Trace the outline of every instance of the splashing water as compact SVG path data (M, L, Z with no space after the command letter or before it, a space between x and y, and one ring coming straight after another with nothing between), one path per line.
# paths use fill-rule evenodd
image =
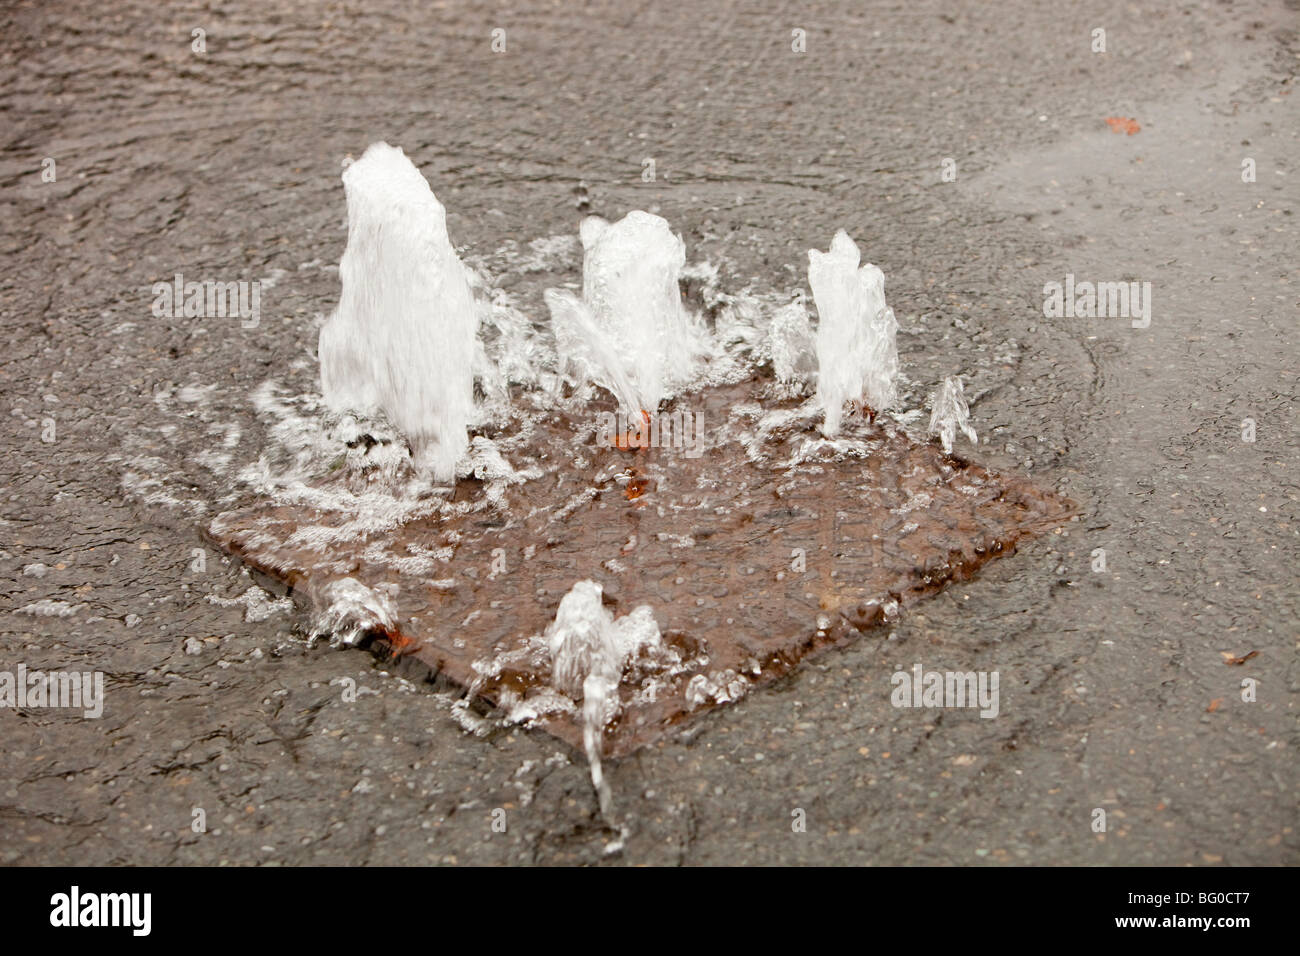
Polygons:
M820 319L815 343L819 364L817 400L824 410L823 434L833 438L839 432L844 402L850 400L864 404L875 414L890 407L896 396L898 361L896 343L897 321L885 302L883 272L873 264L860 265L860 250L844 230L839 230L834 237L828 253L810 249L808 276Z
M685 261L685 245L661 217L634 210L614 224L593 215L582 222L581 237L584 248L582 301L567 292L549 289L546 295L561 360L585 379L614 393L625 412L653 411L670 392L690 380L698 358L705 350L701 329L683 305L678 284Z
M550 311L556 347L562 365L577 383L587 383L604 388L615 396L624 410L640 410L643 406L639 392L633 384L623 357L587 305L571 293L563 290L548 289L543 295Z
M600 584L590 580L576 582L561 601L554 622L547 628L546 639L552 662L552 682L557 689L574 699L582 698L584 747L590 764L592 781L598 795L602 814L608 819L612 808L612 796L608 782L604 779L601 760L605 725L618 713L620 702L617 691L626 666L644 650L654 651L662 646L661 634L650 607L644 604L616 621L602 603L603 590Z
M328 582L313 598L315 608L309 632L312 641L326 635L333 642L352 646L368 633L389 631L395 628L398 618L395 600L397 585L385 584L372 589L349 576Z
M962 383L958 376L945 378L939 387L931 397L931 416L928 428L928 434L939 437L945 454L951 454L956 433L959 429L972 444L977 443L977 435L969 420L969 410Z
M466 272L448 239L444 211L423 176L400 149L381 142L372 144L343 174L349 217L348 243L339 267L342 292L337 310L321 329L319 347L322 389L326 403L333 411L383 412L410 442L416 470L432 473L436 481L454 481L456 464L468 447L467 427L474 411L472 378L478 320Z
M766 347L779 388L779 394L792 397L801 391L803 378L811 378L814 340L806 308L801 298L774 312L770 323Z
M473 530L462 540L467 515L488 508L510 513L511 520L565 522L597 500L600 488L567 486L569 502L548 512L544 490L528 491L566 455L535 457L557 408L569 416L601 386L616 398L629 418L687 390L716 388L714 401L739 395L747 473L789 472L787 488L800 489L794 471L811 462L817 471L854 456L888 463L894 450L913 456L919 445L898 435L838 438L846 402L862 403L874 414L894 405L899 371L895 315L885 302L883 274L841 229L826 252L810 250L808 276L819 318L815 331L804 298L721 292L715 266L685 267L685 245L663 218L636 210L614 223L593 216L582 222L583 294L547 289L551 338L488 279L460 263L447 235L444 209L403 150L376 142L343 175L349 214L348 244L339 268L343 295L320 335L321 382L326 406L336 413L380 414L377 422L320 417L317 399L284 397L269 383L254 396L289 464L265 456L240 479L290 509L331 513L283 532L283 547L328 555L330 575L383 566L420 580L400 593L439 608L458 588L445 567L484 542ZM708 641L685 643L674 625L666 641L649 605L617 618L604 605L601 584L579 579L562 599L551 622L543 609L520 646L473 660L465 703L454 712L468 727L487 727L467 705L485 687L510 722L564 721L576 744L578 726L603 817L610 819L613 797L602 767L665 688L693 710L737 700L766 675L768 662L739 658L711 664ZM398 634L417 620L400 618L397 585L341 577L309 592L315 606L310 632L353 645L369 634ZM949 453L958 429L975 442L960 378L949 378L933 395L930 428ZM745 389L756 362L771 362L776 383L761 396L783 403L766 409ZM428 479L444 482L472 473L483 485L456 500L427 495ZM702 286L711 328L683 305L681 280ZM266 550L278 532L259 523L243 548ZM793 445L821 410L824 439ZM410 478L399 431L409 444L421 481ZM569 562L549 581L567 583L583 572ZM299 565L277 555L263 563L286 574ZM929 447L926 459L908 458L908 477L937 453ZM485 609L461 607L463 629ZM614 575L627 570L616 558L602 565ZM486 420L498 426L490 438L476 432ZM978 475L962 491L982 490ZM590 466L585 448L574 467Z

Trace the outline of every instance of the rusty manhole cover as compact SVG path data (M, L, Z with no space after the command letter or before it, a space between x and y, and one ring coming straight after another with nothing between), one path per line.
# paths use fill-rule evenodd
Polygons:
M581 709L553 691L543 635L565 593L581 578L598 581L615 616L649 604L661 630L668 657L633 662L619 689L622 706L605 730L604 754L622 756L701 714L789 671L808 654L848 641L894 618L900 609L976 572L985 562L1010 552L1021 538L1050 531L1075 515L1074 504L1017 476L1000 475L911 439L893 424L852 422L839 446L822 443L813 423L797 414L797 402L756 401L766 384L758 377L681 397L676 406L702 418L706 442L697 458L678 448L620 449L600 442L590 421L557 414L537 425L510 462L529 479L493 485L462 479L447 499L433 499L414 516L388 522L360 521L356 513L299 503L262 505L220 516L209 529L216 543L309 596L349 588L380 597L392 610L381 644L465 688L480 707L497 707L582 749ZM319 480L323 494L345 490L342 476ZM788 424L770 428L772 410L789 409ZM768 427L759 435L756 422L766 412Z

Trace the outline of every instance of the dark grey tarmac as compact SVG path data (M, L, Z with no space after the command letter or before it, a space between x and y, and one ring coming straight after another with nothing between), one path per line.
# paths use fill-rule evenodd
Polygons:
M1300 504L1296 326L1297 3L709 3L483 4L229 2L213 6L116 1L9 3L0 14L0 171L4 509L0 526L0 668L103 670L108 691L101 719L56 710L0 708L0 864L34 864L1275 864L1296 864ZM468 736L449 715L449 696L405 681L362 651L308 645L292 610L230 603L251 581L198 535L216 511L253 500L230 477L268 442L249 395L268 378L297 393L315 388L315 328L336 301L346 222L340 163L380 138L406 149L447 207L451 239L537 317L544 286L579 280L577 257L529 271L521 264L531 239L575 233L581 214L655 210L684 235L690 260L717 264L723 289L806 290L806 252L845 227L885 274L913 408L943 375L962 373L981 442L971 458L1033 476L1080 502L1084 517L856 643L608 768L626 838L600 821L583 758L540 732ZM891 707L891 675L920 661L926 669L999 672L1000 715ZM156 318L151 285L175 276L266 281L256 328L232 318ZM1151 321L1044 316L1044 285L1076 280L1151 282ZM1112 132L1106 117L1136 120L1138 133Z

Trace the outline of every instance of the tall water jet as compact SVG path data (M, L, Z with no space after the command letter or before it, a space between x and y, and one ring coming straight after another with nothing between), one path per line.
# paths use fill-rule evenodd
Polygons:
M939 437L945 454L950 454L958 430L965 434L968 440L974 445L977 441L977 435L969 419L969 410L962 383L959 377L947 377L931 397L931 416L928 428L928 434Z
M700 330L684 307L678 283L685 260L685 245L661 217L638 210L613 223L592 215L583 221L580 230L584 251L582 300L557 289L546 293L561 360L581 377L611 391L627 412L654 411L671 389L689 381L702 347Z
M558 690L583 703L583 742L602 813L608 820L612 807L612 793L603 773L602 762L604 727L620 710L618 690L625 667L644 650L653 650L661 645L661 634L650 607L644 604L617 620L602 604L602 585L590 580L577 581L561 601L554 622L547 628L546 639L552 663L552 683Z
M808 276L820 319L815 343L819 364L817 398L824 410L823 434L831 438L839 433L845 400L864 405L872 415L890 408L895 398L898 361L896 342L897 323L893 311L885 304L883 272L871 263L860 266L860 249L843 229L835 234L828 253L810 249Z
M456 465L468 447L468 426L474 409L472 371L478 321L467 275L448 238L444 210L425 179L400 148L375 142L343 174L349 221L347 245L339 267L342 291L338 307L320 331L319 350L323 395L330 409L370 414L381 410L408 440L416 468L441 482L454 481Z

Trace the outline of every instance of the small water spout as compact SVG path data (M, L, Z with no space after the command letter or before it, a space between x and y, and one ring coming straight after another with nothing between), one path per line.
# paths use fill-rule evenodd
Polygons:
M355 645L368 633L390 633L396 631L398 616L395 598L397 587L391 584L370 588L350 576L328 582L313 597L313 611L309 633L312 641L327 635L333 644Z
M865 405L873 415L890 407L895 400L898 359L896 343L897 324L893 311L885 304L883 272L873 264L860 265L860 249L843 229L835 234L828 253L810 249L808 276L820 319L815 342L819 365L817 399L824 410L823 435L834 438L839 432L845 400Z
M973 445L977 443L977 435L969 419L969 410L962 383L959 377L946 377L931 397L931 416L928 428L928 434L939 437L945 454L951 454L956 433L959 429Z
M626 666L644 650L655 650L661 646L661 634L650 607L643 605L617 620L602 604L603 588L592 580L577 581L561 601L554 622L547 628L546 639L552 662L552 684L575 701L582 699L584 749L589 761L592 781L598 795L602 816L609 820L612 809L612 793L603 773L602 760L604 728L620 709L618 690Z
M772 316L765 347L767 356L771 360L778 387L778 393L787 397L799 394L803 389L805 381L813 378L814 338L805 304L801 293L799 298L778 309Z
M613 223L592 215L581 223L581 237L584 249L582 300L558 289L546 292L560 358L578 378L601 386L613 393L626 413L653 412L670 390L687 382L703 349L700 329L682 304L679 280L685 261L685 245L661 217L638 210Z
M474 410L472 379L478 321L467 275L450 242L446 229L445 212L426 180L401 149L375 142L342 174L348 205L348 242L339 267L342 290L338 307L321 329L319 345L322 389L327 406L336 411L383 412L409 441L416 468L442 482L454 481L456 465L468 447L467 428Z

